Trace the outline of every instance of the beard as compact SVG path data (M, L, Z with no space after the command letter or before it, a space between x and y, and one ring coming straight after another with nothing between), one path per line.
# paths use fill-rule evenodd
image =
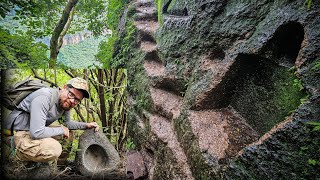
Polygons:
M62 109L65 111L69 111L71 108L70 104L69 107L64 106L65 102L66 104L67 102L60 99L59 101L59 105L61 108Z

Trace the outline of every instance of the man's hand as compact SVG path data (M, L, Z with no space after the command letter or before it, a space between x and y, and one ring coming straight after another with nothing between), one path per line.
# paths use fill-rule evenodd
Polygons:
M64 137L69 138L69 129L67 127L63 126L62 125L64 132Z
M99 131L99 125L95 122L90 122L92 123L87 123L86 126L87 129L95 128L95 132Z

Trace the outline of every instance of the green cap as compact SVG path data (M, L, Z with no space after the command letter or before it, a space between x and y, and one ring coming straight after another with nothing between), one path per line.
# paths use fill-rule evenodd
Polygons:
M82 91L83 92L83 96L86 98L89 98L89 90L87 81L81 78L77 77L75 78L73 78L67 82L67 85L71 85L74 88Z

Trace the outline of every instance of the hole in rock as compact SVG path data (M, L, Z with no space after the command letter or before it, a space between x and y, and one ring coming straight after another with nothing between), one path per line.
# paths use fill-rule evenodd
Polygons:
M271 39L266 45L263 49L264 53L267 58L275 60L278 64L288 67L290 67L294 65L297 56L301 47L301 44L304 37L304 30L301 24L300 24L296 22L290 22L288 23L283 25L278 28Z
M108 156L104 149L99 145L95 144L90 146L89 146L85 152L84 157L84 161L82 162L86 163L86 166L90 168L93 172L96 171L104 169L107 166L108 162Z
M234 82L234 86L229 89L231 96L225 98L228 98L231 106L246 119L247 123L261 135L262 135L271 129L276 124L284 120L286 116L290 115L300 104L300 99L304 97L307 94L298 87L300 86L295 83L296 76L285 67L279 65L268 59L252 55L240 55L237 59L237 66L238 68L237 75L233 77L231 81Z
M184 8L182 14L182 16L188 16L188 12L187 8Z
M172 93L179 96L183 96L185 94L186 90L185 81L181 79L164 78L160 81L159 81L155 87L159 88Z
M212 49L209 54L209 58L212 59L218 59L223 60L225 56L225 52L221 49Z

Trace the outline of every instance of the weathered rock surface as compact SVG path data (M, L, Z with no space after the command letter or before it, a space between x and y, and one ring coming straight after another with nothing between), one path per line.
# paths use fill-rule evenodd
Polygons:
M130 173L128 174L132 173L134 179L141 179L146 177L148 173L142 156L140 152L132 150L128 152L127 151L126 157L127 155L127 161L126 166L127 170L127 174Z
M136 40L137 54L128 60L129 76L129 91L131 99L129 117L130 134L135 140L146 163L149 179L316 179L320 177L319 131L312 131L313 126L307 124L312 121L320 122L320 85L319 70L316 66L320 58L320 26L319 5L314 5L308 10L303 1L296 0L288 1L243 1L203 0L199 1L165 0L158 4L158 13L153 12L156 6L152 1L135 0L132 6L136 13L132 18L138 33ZM302 104L303 99L307 100Z
M99 179L105 178L110 179L126 179L126 173L121 169L120 162L120 158L118 153L105 135L102 131L95 132L94 129L89 129L82 134L79 139L79 150L76 155L75 163L78 170L82 175Z

